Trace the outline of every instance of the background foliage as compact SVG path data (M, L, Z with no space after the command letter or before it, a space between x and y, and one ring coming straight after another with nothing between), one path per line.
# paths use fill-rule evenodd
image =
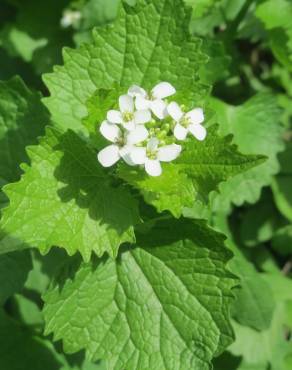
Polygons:
M290 0L145 0L127 0L122 7L119 0L52 0L45 3L34 0L2 0L0 4L0 282L0 370L15 370L189 369L242 370L292 370L292 272L292 5ZM145 178L121 165L113 177L96 164L96 150L101 144L96 137L96 125L108 109L116 83L126 89L134 80L149 88L159 80L167 80L183 91L180 100L205 106L208 139L202 144L188 143L187 152L176 162L166 167L160 179ZM80 11L81 20L66 29L60 25L64 10Z

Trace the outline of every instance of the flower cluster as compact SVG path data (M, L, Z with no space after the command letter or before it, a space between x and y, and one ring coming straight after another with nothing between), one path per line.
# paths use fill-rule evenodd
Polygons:
M204 140L206 136L206 130L202 123L205 120L202 108L196 108L186 113L183 111L183 107L173 101L168 104L166 99L176 93L175 89L169 82L161 82L154 87L149 94L142 88L135 85L129 88L128 93L119 97L119 110L108 110L106 120L101 123L100 128L100 133L108 140L113 143L103 149L98 154L98 159L102 166L109 167L113 165L121 158L130 166L139 165L144 166L147 173L151 176L161 176L162 170L160 162L168 162L172 161L178 157L182 148L178 142L185 139L189 133L199 140Z

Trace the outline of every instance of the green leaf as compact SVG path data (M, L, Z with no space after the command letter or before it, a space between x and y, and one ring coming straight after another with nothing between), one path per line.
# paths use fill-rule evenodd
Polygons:
M206 38L202 45L202 51L208 55L209 59L207 63L201 67L200 71L200 75L203 82L207 84L214 84L214 83L225 79L229 76L230 72L229 70L231 62L231 56L229 56L223 43L217 40Z
M292 185L292 174L287 175L283 174L283 175L280 174L274 178L272 184L272 188L274 196L274 199L278 209L284 217L285 217L290 221L292 222L292 195L291 191Z
M227 320L229 303L232 297L231 289L235 282L233 276L227 271L225 266L231 254L224 246L222 235L211 230L201 221L192 222L171 220L159 223L148 235L138 237L136 248L125 248L117 260L107 259L94 260L87 264L76 261L75 266L69 265L55 284L44 296L45 303L44 312L47 334L53 332L55 340L63 339L65 351L71 353L86 347L88 357L93 359L102 358L107 359L108 369L195 369L206 370L210 368L210 360L214 354L219 354L232 341L232 334Z
M198 18L199 18L206 14L210 8L214 7L219 0L185 0L185 3L190 6L194 9L194 16Z
M271 0L266 0L259 4L256 10L256 15L264 24L266 28L269 32L269 39L271 48L276 58L287 68L291 70L292 68L292 27L291 22L292 10L292 6L291 1L287 0L279 0L275 1Z
M219 183L226 180L230 177L249 169L263 162L264 156L248 155L243 155L237 151L237 147L231 144L232 136L227 136L222 138L217 136L217 126L215 125L208 129L208 133L207 137L202 143L194 139L190 139L184 143L184 150L178 159L172 163L164 165L162 175L156 178L148 176L143 169L129 168L129 166L121 165L118 169L118 175L130 184L141 191L145 201L155 206L160 213L164 210L168 210L176 217L180 216L184 207L191 207L197 199L206 201L210 192L217 189Z
M84 259L88 261L93 250L99 257L106 251L112 256L116 256L119 245L125 242L135 242L133 225L139 221L136 202L125 188L111 184L109 179L97 162L96 155L74 132L70 131L63 135L56 130L48 129L47 134L40 142L38 146L30 147L28 151L31 162L31 167L23 166L25 172L20 182L5 186L5 192L11 203L3 212L3 216L0 224L1 230L0 248L2 252L23 248L27 246L36 247L43 253L47 253L53 245L65 248L69 256L79 251ZM11 238L15 239L14 244Z
M70 370L103 370L107 369L101 364L94 364L81 358L77 361L72 358L66 357L63 353L59 353L51 342L36 333L29 328L8 315L2 310L0 310L0 330L1 334L0 343L0 368L4 370Z
M236 341L229 348L232 354L239 356L243 356L247 364L253 365L258 364L265 364L274 370L289 370L289 366L287 366L289 355L291 358L291 344L286 338L287 330L291 330L292 326L291 314L292 302L292 281L280 273L263 275L266 281L272 289L277 303L277 307L270 327L264 331L258 331L238 324L234 322L233 325L236 337Z
M245 259L244 255L235 247L233 247L235 255L229 265L231 270L239 276L240 280L240 288L235 290L236 298L232 306L232 316L242 325L251 327L257 330L263 330L269 328L271 323L275 308L275 302L272 290L262 277L261 273L257 272L253 265Z
M31 257L29 251L20 251L16 252L10 253L0 256L0 280L1 284L0 295L0 305L4 304L7 299L15 293L20 291L23 287L27 278L28 274L32 267Z
M3 193L1 192L1 188L4 184L18 180L21 172L18 164L24 162L28 162L28 157L25 151L25 146L36 143L38 136L44 133L44 127L48 122L49 117L46 109L42 104L40 100L40 94L29 90L25 85L20 78L16 77L6 82L0 82L0 208L6 200Z
M43 256L36 250L31 250L32 258L32 265L33 267L29 274L27 279L25 283L25 288L32 290L36 292L41 295L45 292L54 276L60 268L65 262L68 257L65 250L60 248L52 248L49 253Z
M58 359L54 354L52 350L53 347L51 343L36 336L27 328L25 328L5 314L2 309L0 312L0 330L1 334L0 343L1 352L0 361L0 369L18 370L20 369L27 370L32 369L32 365L34 370L59 370L61 365L60 361Z
M288 225L281 228L275 233L271 242L273 249L278 253L288 256L292 254L292 225Z
M233 236L229 226L227 215L217 212L213 220L214 227L227 235L226 245L234 253L234 257L229 263L229 269L240 278L240 284L239 288L234 290L236 296L234 301L232 304L232 315L237 321L243 325L251 327L257 330L262 330L266 329L270 326L274 312L276 303L273 295L273 291L263 278L263 274L258 272L251 262L248 261L243 253L233 240Z
M217 99L212 99L212 107L216 112L221 134L234 134L234 141L238 146L239 150L244 153L257 154L262 154L267 156L268 160L259 166L236 176L225 183L221 184L219 188L221 195L216 200L214 206L217 209L229 209L231 202L240 207L244 202L254 203L259 199L261 191L263 187L271 184L272 176L279 171L279 164L277 159L277 155L284 147L282 136L283 132L283 128L280 122L281 112L277 104L276 97L270 94L263 93L254 96L242 105L237 107L231 106Z
M113 24L93 30L93 43L81 45L77 50L65 49L63 53L64 59L64 66L55 68L54 73L45 76L44 80L50 91L51 95L45 102L52 114L53 119L60 127L86 132L80 121L87 115L86 103L97 89L104 88L108 89L113 87L114 82L119 83L126 91L131 84L138 84L147 89L152 87L160 81L169 81L178 89L191 90L197 97L197 101L206 94L206 88L201 86L198 80L198 72L202 64L206 62L206 58L200 51L200 41L190 36L188 30L188 24L191 11L184 6L182 0L154 0L150 3L145 0L141 0L134 8L124 4L120 8L119 16Z
M77 31L74 35L74 40L77 45L86 42L92 42L92 28L98 26L102 26L112 21L116 18L118 11L120 0L89 0L84 5L81 10L81 22L80 26Z

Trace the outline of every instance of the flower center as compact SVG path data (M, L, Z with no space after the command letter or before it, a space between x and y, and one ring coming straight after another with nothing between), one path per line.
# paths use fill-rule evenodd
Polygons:
M152 160L158 159L157 158L157 152L159 151L155 150L151 150L147 149L146 152L147 157Z
M187 128L191 122L190 123L190 118L185 116L184 115L180 121L180 123L183 127Z
M126 142L126 138L122 136L121 136L117 138L115 142L119 147L121 147L125 146Z
M122 115L123 121L125 122L129 122L133 120L134 114L131 112L124 112Z

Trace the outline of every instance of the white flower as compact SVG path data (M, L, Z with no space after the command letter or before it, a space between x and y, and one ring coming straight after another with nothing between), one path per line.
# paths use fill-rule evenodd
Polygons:
M199 140L201 141L205 139L206 135L206 131L205 127L201 124L204 120L204 116L202 108L196 108L192 110L187 113L182 112L180 106L175 102L171 102L167 108L169 115L175 120L176 124L174 128L174 136L179 140L184 140L189 132Z
M170 83L166 82L161 82L156 85L151 91L149 95L147 93L144 89L136 85L129 87L128 94L136 98L135 102L136 108L140 110L150 109L159 119L164 119L167 115L167 109L166 111L167 104L163 99L175 94L176 90Z
M101 150L98 154L98 160L103 167L109 167L113 165L122 157L128 165L135 165L130 158L130 154L134 147L134 145L139 143L145 140L148 136L148 130L142 125L138 126L133 130L124 134L122 131L117 125L109 123L108 121L103 121L100 127L100 132L105 138L113 143Z
M138 109L136 112L135 110L133 97L129 95L123 95L119 97L119 107L120 111L116 110L109 110L107 114L107 119L110 123L117 124L122 124L126 129L130 131L135 129L136 125L148 123L151 119L151 112L147 109Z
M64 11L60 24L61 23L62 28L67 28L73 25L77 25L81 18L81 14L79 11L75 11L68 9Z
M156 138L151 138L148 142L147 147L135 147L131 150L130 155L130 160L135 164L144 165L147 173L151 176L161 176L162 170L160 162L169 162L177 158L181 151L181 146L176 144L172 144L159 147L159 140Z

